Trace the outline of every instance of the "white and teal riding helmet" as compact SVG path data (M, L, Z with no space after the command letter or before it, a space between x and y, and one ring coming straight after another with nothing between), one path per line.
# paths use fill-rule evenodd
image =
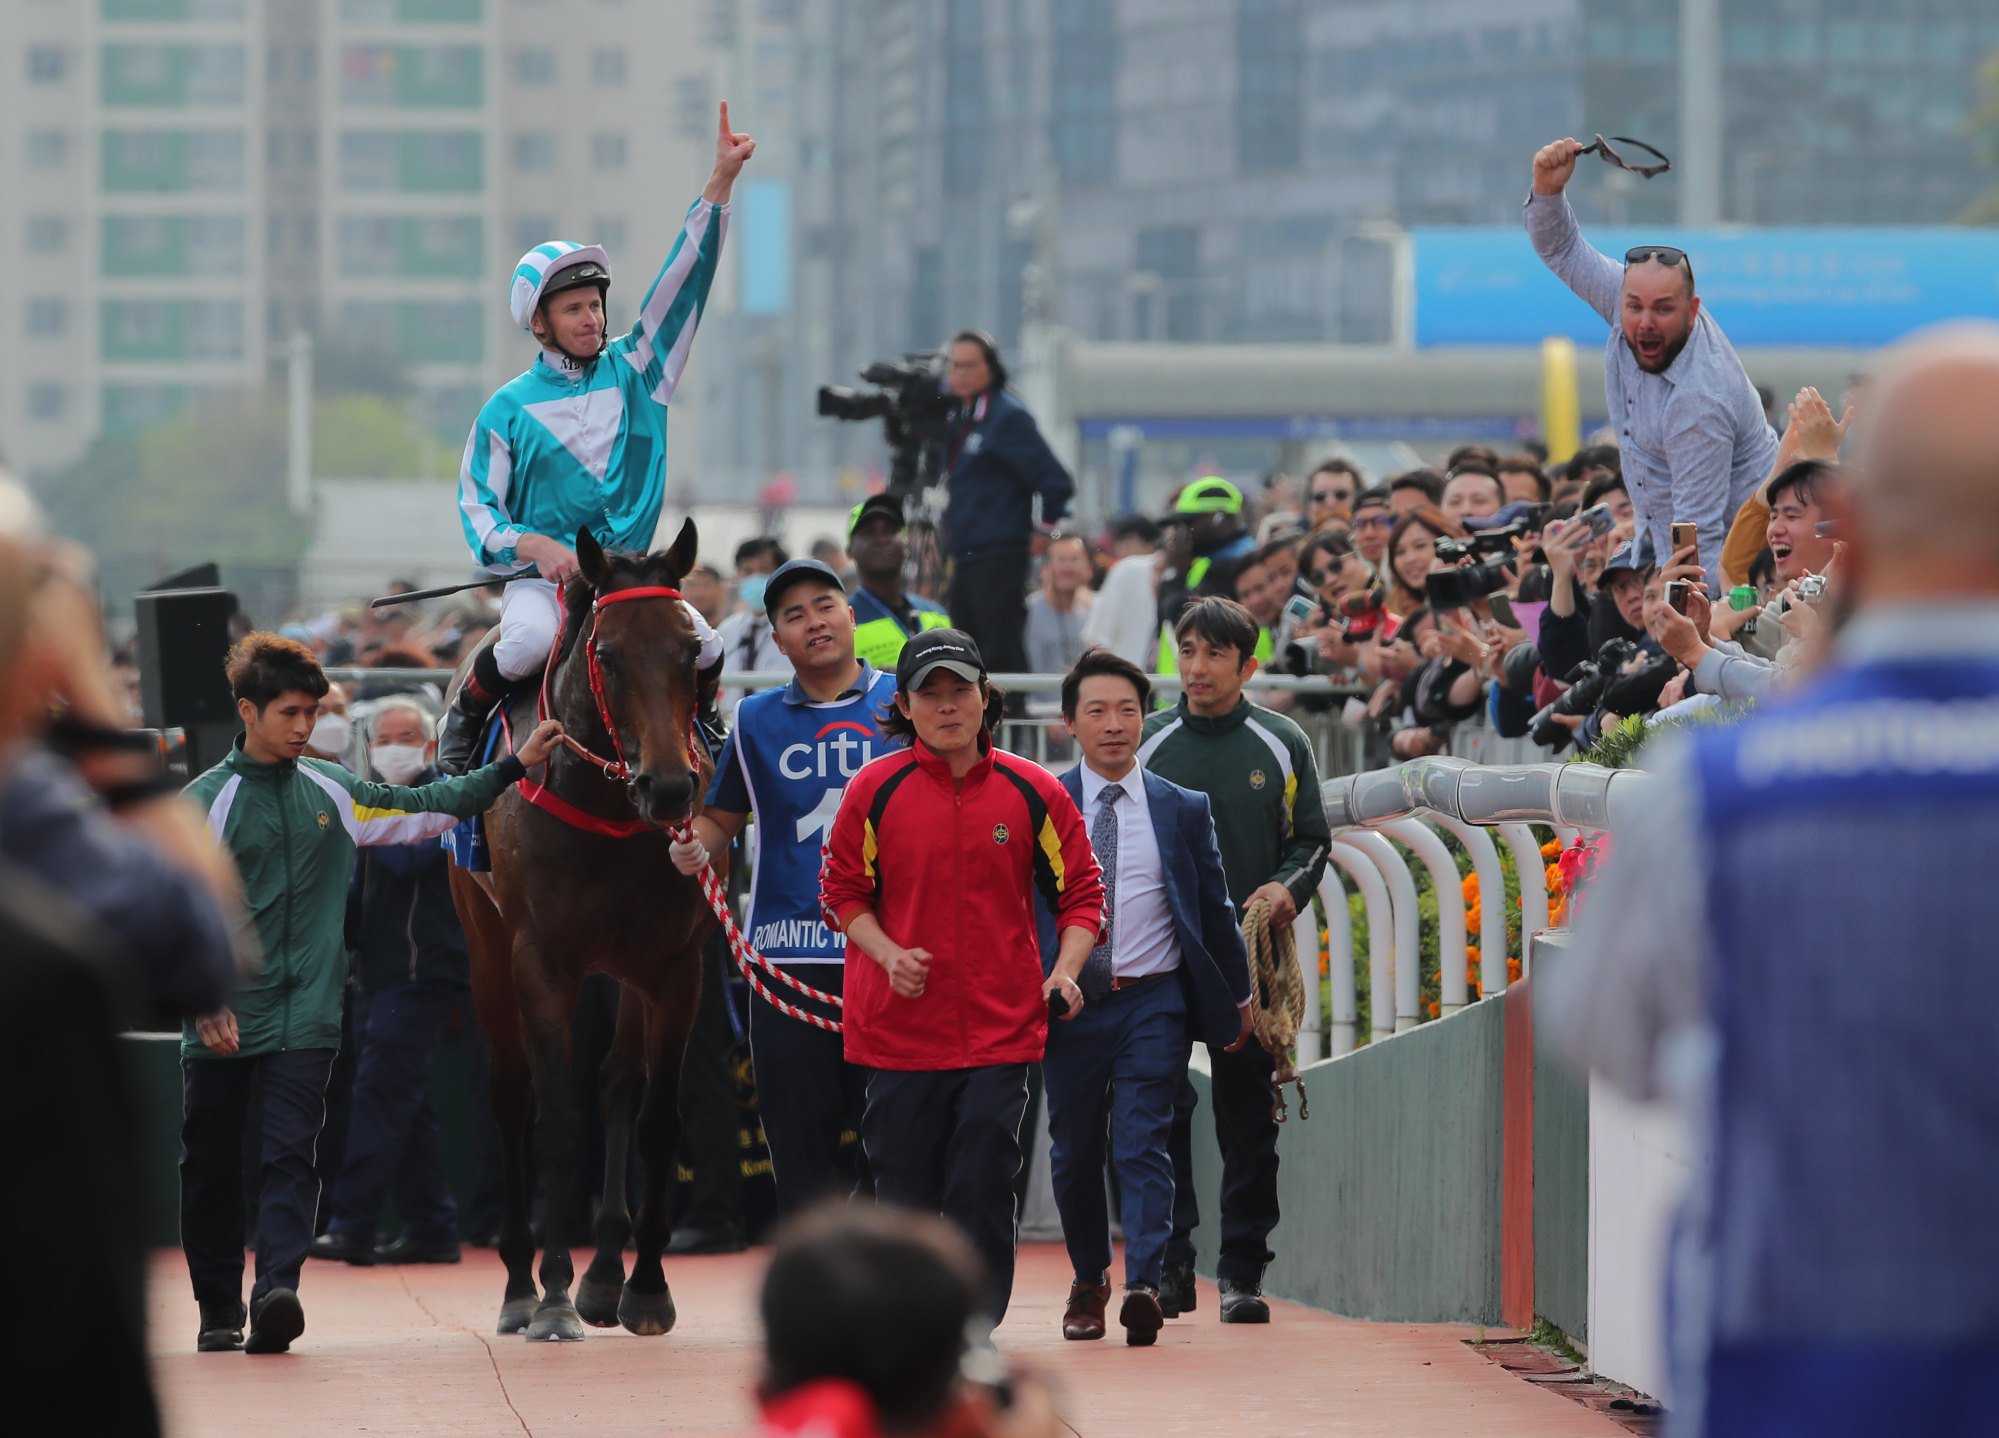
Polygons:
M510 290L510 313L518 326L532 334L532 320L542 299L583 284L599 285L607 294L611 276L608 256L600 245L552 241L534 247L522 256L515 270Z

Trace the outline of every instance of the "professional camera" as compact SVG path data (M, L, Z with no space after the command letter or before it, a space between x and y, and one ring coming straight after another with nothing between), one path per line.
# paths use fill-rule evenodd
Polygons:
M899 497L910 496L940 479L944 462L944 440L951 399L944 387L946 365L942 350L910 352L898 360L878 360L861 371L859 377L875 388L870 392L831 384L818 388L817 414L847 423L881 419L891 458L888 492Z
M1341 632L1344 642L1353 643L1368 638L1379 629L1386 614L1385 604L1386 594L1384 588L1378 585L1365 590L1346 594L1340 601L1339 610L1342 622Z
M1506 589L1512 578L1510 562L1495 559L1484 562L1435 571L1425 577L1426 600L1433 612L1463 609L1475 601ZM1453 541L1438 540L1439 557L1443 557L1443 546Z
M1597 709L1607 688L1620 671L1638 652L1637 644L1625 639L1612 639L1605 642L1594 657L1575 666L1566 677L1569 688L1552 703L1534 716L1529 733L1534 742L1542 747L1558 748L1572 737L1569 730L1555 721L1555 716L1587 716Z

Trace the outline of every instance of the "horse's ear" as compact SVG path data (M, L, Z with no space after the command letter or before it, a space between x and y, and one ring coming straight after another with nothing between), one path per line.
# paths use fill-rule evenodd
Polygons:
M686 519L675 541L664 554L663 561L671 576L670 582L677 585L696 565L698 558L698 534L692 517Z
M577 533L575 551L578 560L580 575L595 589L602 589L610 577L610 566L601 546L587 527L580 527Z

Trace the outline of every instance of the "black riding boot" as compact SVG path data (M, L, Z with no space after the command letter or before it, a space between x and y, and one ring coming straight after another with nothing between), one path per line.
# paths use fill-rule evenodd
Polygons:
M473 751L486 718L505 697L511 685L499 672L493 646L487 645L478 651L453 703L445 715L438 743L438 764L446 774L463 775L472 767Z
M718 762L727 738L728 728L719 710L719 690L724 661L718 658L713 665L699 671L697 682L697 721L712 756Z

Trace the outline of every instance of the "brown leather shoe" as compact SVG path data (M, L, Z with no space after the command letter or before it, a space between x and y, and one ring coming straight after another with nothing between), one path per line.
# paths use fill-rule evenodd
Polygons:
M1126 1330L1127 1346L1152 1346L1165 1319L1158 1290L1142 1284L1127 1285L1118 1320Z
M1104 1338L1106 1330L1105 1315L1110 1293L1109 1284L1105 1282L1097 1284L1072 1283L1063 1321L1063 1337L1068 1340L1091 1340Z

